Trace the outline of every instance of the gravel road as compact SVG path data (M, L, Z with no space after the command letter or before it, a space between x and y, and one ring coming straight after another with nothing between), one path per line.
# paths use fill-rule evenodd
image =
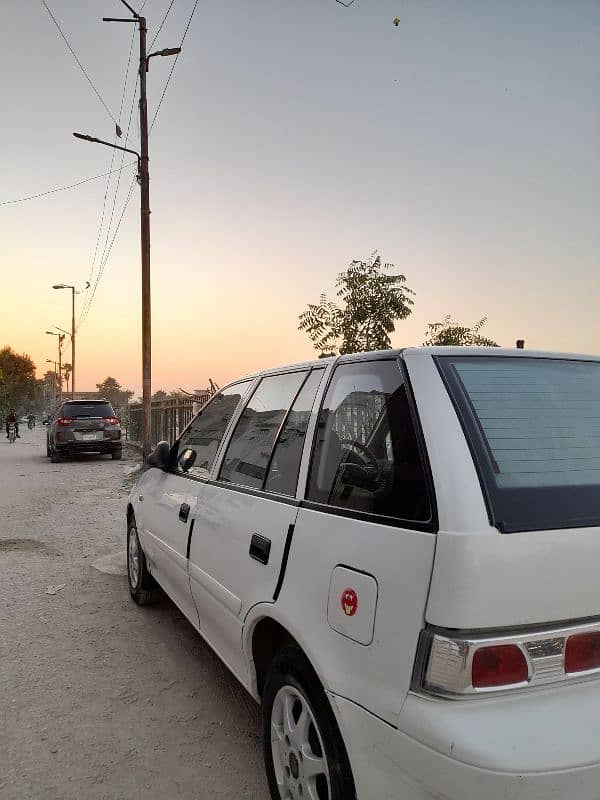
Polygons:
M0 435L0 679L0 799L41 798L45 800L170 800L177 797L186 800L266 800L268 795L263 775L258 708L171 602L165 598L151 608L138 608L129 598L122 555L124 551L125 469L133 464L137 454L125 451L123 462L92 456L52 466L45 456L45 430L24 428L14 446ZM101 572L91 564L116 573Z

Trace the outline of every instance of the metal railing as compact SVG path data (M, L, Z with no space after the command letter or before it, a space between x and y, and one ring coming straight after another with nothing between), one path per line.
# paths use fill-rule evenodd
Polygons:
M171 443L175 441L197 412L210 399L211 394L207 393L202 395L186 397L178 397L152 401L151 406L151 444L153 448L159 441L165 440ZM126 432L127 440L137 443L141 443L142 417L142 403L135 403L129 405L121 415L122 425Z

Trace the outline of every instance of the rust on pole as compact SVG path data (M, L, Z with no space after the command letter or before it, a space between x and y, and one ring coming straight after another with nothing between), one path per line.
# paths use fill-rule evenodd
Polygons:
M149 183L148 126L146 87L147 60L146 51L146 41L147 27L145 17L139 17L140 51L139 71L140 91L139 107L141 148L140 161L141 212L140 217L142 280L142 449L143 461L146 461L151 449L151 281L150 258L150 216Z

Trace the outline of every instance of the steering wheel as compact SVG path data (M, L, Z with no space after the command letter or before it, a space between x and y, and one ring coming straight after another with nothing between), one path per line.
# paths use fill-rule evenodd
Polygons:
M368 473L370 478L376 483L380 482L381 474L381 466L372 452L368 447L359 441L347 439L340 439L339 442L342 446L346 445L351 450L358 450L360 458L362 462L361 467Z

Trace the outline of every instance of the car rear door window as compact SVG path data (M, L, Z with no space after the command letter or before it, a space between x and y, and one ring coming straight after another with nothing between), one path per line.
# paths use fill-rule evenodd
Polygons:
M288 415L281 429L273 453L264 489L279 494L291 496L295 495L306 433L311 411L318 388L324 373L323 368L312 371L306 378L296 397Z
M253 393L240 417L227 448L219 476L220 480L251 488L262 489L264 484L273 448L281 426L292 403L303 383L307 372L293 372L263 378Z
M115 418L115 413L111 404L106 402L102 403L98 402L88 403L64 403L62 410L62 418L69 418L85 417L90 418Z
M243 396L250 385L251 381L243 381L230 386L218 392L200 411L182 435L179 441L177 451L180 457L188 449L195 453L193 464L184 470L177 459L175 470L195 477L208 478L211 469L219 446L225 434L227 428Z
M600 525L600 362L554 358L478 356L464 357L438 357L439 364L462 421L484 488L492 523L505 532Z
M407 521L426 522L431 519L431 507L427 484L404 378L396 361L387 360L345 364L336 368L323 402L319 417L309 482L308 499L319 504Z

